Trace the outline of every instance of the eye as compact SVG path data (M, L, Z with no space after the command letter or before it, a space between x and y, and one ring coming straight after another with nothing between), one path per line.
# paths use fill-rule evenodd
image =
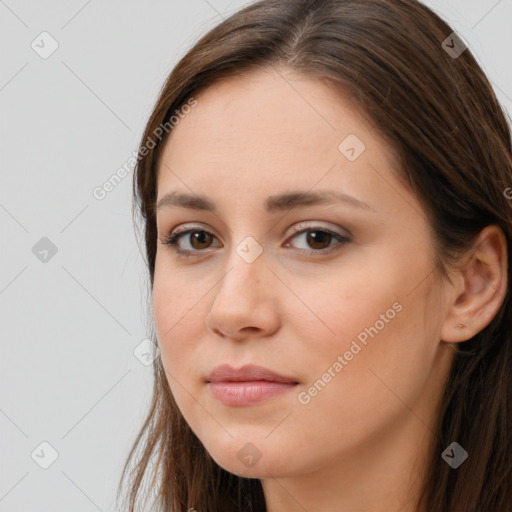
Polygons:
M169 235L166 239L162 240L162 244L171 246L174 251L180 255L185 256L192 256L192 253L209 248L208 245L215 236L210 233L209 232L199 228L189 228L191 229L175 231ZM182 248L179 243L182 238L188 241L188 245L193 249ZM191 237L189 236L185 237L185 235L195 235Z
M174 231L166 238L161 241L164 245L169 245L179 255L187 257L197 255L205 250L210 248L212 240L216 238L212 233L200 228L188 228L190 229ZM340 234L320 226L311 226L295 233L285 242L284 246L289 248L290 244L288 240L301 237L314 250L302 249L298 248L301 253L310 254L323 254L332 252L331 248L351 242L349 238ZM190 248L185 248L179 243L183 237ZM295 228L299 229L305 225L302 224ZM332 244L337 239L338 243Z
M349 238L326 228L318 226L312 226L295 233L291 238L302 239L308 246L313 248L316 250L300 249L300 251L307 254L333 252L330 250L325 250L351 242ZM336 241L337 238L338 243L333 245L331 242ZM286 241L285 247L291 245Z

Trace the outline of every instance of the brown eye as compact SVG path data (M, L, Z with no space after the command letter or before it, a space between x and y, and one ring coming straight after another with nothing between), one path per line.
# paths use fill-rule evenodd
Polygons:
M205 231L194 231L189 233L191 236L189 240L191 245L195 249L204 249L208 247L209 243L211 243L213 236L209 233Z
M311 227L294 234L290 239L295 239L302 240L302 243L306 245L306 248L297 247L295 242L293 246L298 248L302 253L311 254L324 254L333 250L350 242L350 239L342 235L323 228L315 227ZM292 245L288 241L287 246ZM337 241L339 243L332 243Z
M201 250L208 249L215 236L208 232L200 229L191 229L179 232L172 233L167 239L163 240L163 244L171 246L179 255L185 256L189 256L196 252L201 252ZM182 237L189 246L184 248L181 242Z
M328 247L333 237L333 235L328 232L324 231L316 231L310 230L312 231L307 232L306 240L310 247L317 249L324 249Z

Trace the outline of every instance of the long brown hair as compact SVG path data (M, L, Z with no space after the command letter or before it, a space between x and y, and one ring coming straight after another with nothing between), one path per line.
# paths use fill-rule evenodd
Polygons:
M449 48L461 48L452 28L430 9L415 0L262 0L238 11L201 38L176 65L164 85L142 137L133 184L133 212L141 215L145 234L145 253L152 291L157 237L155 210L158 157L169 130L169 119L195 94L217 82L247 71L271 66L284 67L333 84L348 95L396 152L400 161L399 178L415 193L428 215L435 237L436 270L448 278L447 268L472 246L477 234L488 224L496 224L504 231L509 249L512 238L512 210L507 187L512 186L512 158L510 122L469 48L457 56ZM491 323L473 338L459 344L442 405L440 422L423 492L417 502L433 512L503 512L512 510L512 376L512 317L509 280L506 297ZM266 509L260 480L236 477L216 464L184 420L171 394L160 357L154 360L154 390L149 410L124 466L117 498L131 462L137 460L129 474L128 511L134 511L147 477L151 477L147 491L153 493L159 511L184 512L192 508L200 512L262 512ZM455 440L470 454L466 462L455 471L441 457L441 453ZM508 250L508 269L512 252Z

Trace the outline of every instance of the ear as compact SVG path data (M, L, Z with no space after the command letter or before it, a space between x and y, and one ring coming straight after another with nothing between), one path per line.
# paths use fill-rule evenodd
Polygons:
M483 229L466 257L468 261L462 265L456 275L452 293L449 298L447 315L441 329L441 339L447 342L460 342L468 340L484 329L492 320L500 309L507 291L508 275L508 258L506 238L501 228L495 225L490 225Z

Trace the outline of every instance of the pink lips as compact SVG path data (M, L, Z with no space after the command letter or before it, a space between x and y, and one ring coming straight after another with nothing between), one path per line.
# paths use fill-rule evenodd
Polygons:
M207 376L206 381L213 395L219 400L227 405L238 406L242 406L254 404L267 400L275 396L285 392L298 384L296 380L276 373L264 367L252 365L245 365L238 370L228 365L222 365L217 367Z

